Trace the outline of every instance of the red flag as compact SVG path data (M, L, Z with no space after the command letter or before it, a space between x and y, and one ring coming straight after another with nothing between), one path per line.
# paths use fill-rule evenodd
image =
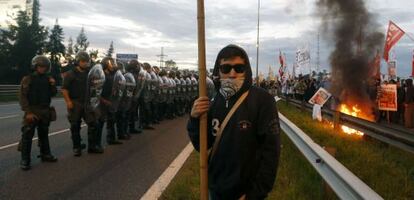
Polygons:
M279 58L280 64L279 73L280 77L282 77L284 72L284 68L283 70L284 66L284 59L280 50Z
M414 51L413 49L413 54L412 67L412 75L410 76L414 77Z
M386 62L387 61L388 63L389 57L389 53L390 49L398 42L398 40L406 33L394 23L391 20L389 23L384 49L384 54L383 56Z

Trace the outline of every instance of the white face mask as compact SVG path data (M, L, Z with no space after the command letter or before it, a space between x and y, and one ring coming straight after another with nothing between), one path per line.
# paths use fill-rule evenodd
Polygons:
M229 79L220 79L220 83L221 83L219 91L223 96L226 100L227 100L235 94L240 90L244 82L244 78L233 79L227 78Z

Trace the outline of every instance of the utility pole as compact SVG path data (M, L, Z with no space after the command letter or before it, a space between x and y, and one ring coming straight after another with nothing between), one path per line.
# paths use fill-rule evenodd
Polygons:
M161 47L161 54L156 56L161 58L160 59L159 61L160 63L160 68L163 67L164 61L164 57L168 57L169 56L164 54L164 49L165 48Z

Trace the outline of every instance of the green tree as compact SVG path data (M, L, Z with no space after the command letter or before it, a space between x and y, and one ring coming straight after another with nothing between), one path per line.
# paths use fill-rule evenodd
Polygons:
M114 52L113 41L111 41L110 46L107 52L106 56L111 57L112 57Z
M31 29L31 33L33 37L33 49L36 50L36 54L42 54L46 52L46 47L48 35L48 31L46 27L39 24L41 20L39 16L40 14L40 5L39 0L34 0L33 3L32 14Z
M69 37L68 44L66 50L66 57L71 57L74 53L73 46L73 42L72 37Z
M166 61L165 62L165 66L168 67L176 67L176 62L172 60L168 60Z
M88 39L86 35L83 27L82 27L80 32L76 40L76 44L74 46L74 51L76 54L80 51L86 51L87 47L88 49L89 44Z
M10 37L10 32L5 30L0 30L0 83L7 84L5 83L9 83L6 81L10 75L11 68L10 65L10 59L12 44L11 44L9 39Z
M49 40L47 44L47 50L50 54L51 59L52 67L51 71L53 76L56 80L59 85L61 81L60 70L61 65L60 64L60 59L65 53L65 47L63 43L64 38L63 34L64 35L62 27L58 24L58 20L56 18L56 22L53 28L49 37Z
M40 6L38 0L33 1L32 19L25 11L19 11L15 20L16 24L9 24L8 30L1 30L1 55L8 58L0 59L7 63L5 64L7 69L1 72L4 76L1 80L8 83L14 84L19 82L22 77L30 72L31 59L37 54L41 54L45 52L46 47L48 32L47 28L41 25L39 16Z

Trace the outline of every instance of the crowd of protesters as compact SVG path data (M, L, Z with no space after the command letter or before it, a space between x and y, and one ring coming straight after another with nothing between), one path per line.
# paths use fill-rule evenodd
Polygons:
M377 105L374 106L375 122L388 121L394 124L404 125L407 128L411 129L414 128L414 90L413 81L411 78L405 79L395 78L397 79L385 80L376 80L371 84L368 85L367 92L371 99L375 101L378 97L379 89L380 84L397 84L397 101L398 107L397 111L389 111L388 116L387 115L387 111L379 111ZM275 96L283 96L291 99L295 99L304 102L308 102L319 88L323 88L329 91L331 86L331 78L327 76L312 77L308 76L300 76L298 77L280 80L266 80L260 81L260 87L270 91L268 92ZM335 109L335 106L330 106L330 109ZM334 96L332 99L338 100Z

